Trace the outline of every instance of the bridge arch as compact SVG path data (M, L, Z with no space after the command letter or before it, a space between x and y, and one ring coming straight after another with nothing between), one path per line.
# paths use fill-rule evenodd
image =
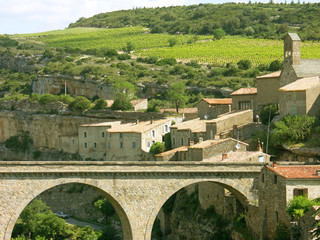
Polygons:
M29 193L20 203L11 217L9 222L6 228L5 233L4 240L10 240L14 226L24 208L33 200L42 193L57 186L66 184L70 184L74 183L87 185L97 190L101 193L110 201L119 217L121 222L123 234L123 240L132 240L132 232L131 225L129 221L128 217L121 205L119 200L106 191L100 186L98 182L93 180L79 179L56 179L45 185L38 187Z
M193 180L189 179L180 183L180 184L173 188L167 190L166 192L162 197L160 201L156 204L148 220L145 235L145 240L150 240L153 226L154 223L158 214L163 206L170 197L182 189L191 185L201 183L207 182L211 182L219 185L222 186L227 189L236 196L236 197L244 208L248 207L249 202L249 198L251 198L250 194L248 192L248 188L240 184L233 179L203 179L201 180L197 179L197 180L193 179Z

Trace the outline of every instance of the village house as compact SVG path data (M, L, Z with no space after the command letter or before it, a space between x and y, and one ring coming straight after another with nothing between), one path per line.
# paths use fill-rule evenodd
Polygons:
M213 119L217 117L217 116L231 111L232 99L230 98L218 99L216 98L212 99L204 98L197 104L198 110L198 117L201 119Z
M260 110L263 106L271 104L279 103L279 93L278 89L280 88L279 78L281 73L281 71L277 71L272 73L256 77L257 89L257 97L256 101L257 105L257 110Z
M82 157L87 158L100 159L104 159L106 155L106 130L120 125L122 123L119 121L112 121L108 122L90 124L86 124L78 126L79 151L78 152Z
M267 166L262 169L260 176L259 190L260 194L259 206L260 216L262 216L260 224L262 231L262 239L268 238L273 239L275 235L278 224L283 223L289 226L291 219L286 210L294 196L307 195L310 200L320 196L320 190L319 186L320 182L320 169L319 165L283 165L281 166L274 163L273 166ZM303 238L307 240L312 238Z
M183 146L189 146L191 142L196 143L205 138L206 132L206 122L205 120L201 120L198 118L190 120L186 121L185 121L171 126L170 130L171 136L171 140L172 148L177 148Z
M106 161L127 161L148 160L144 158L149 156L144 153L148 153L153 143L158 142L163 142L163 136L170 131L171 124L173 120L171 117L166 119L145 121L144 122L128 123L119 125L111 128L107 130L106 141Z
M225 139L207 140L188 147L184 146L161 153L155 156L157 161L197 161L220 162L269 162L269 156L259 151L252 152L247 150L248 144L231 138L227 138Z
M231 93L232 99L232 110L234 111L245 110L252 109L255 114L257 110L257 88L241 88Z

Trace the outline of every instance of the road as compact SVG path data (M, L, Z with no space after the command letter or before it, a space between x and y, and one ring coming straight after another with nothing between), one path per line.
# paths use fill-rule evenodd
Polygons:
M97 230L101 230L103 229L103 225L85 222L86 221L80 221L73 218L69 218L64 220L69 224L75 225L83 227L84 226L88 226L88 225L92 227L93 229Z

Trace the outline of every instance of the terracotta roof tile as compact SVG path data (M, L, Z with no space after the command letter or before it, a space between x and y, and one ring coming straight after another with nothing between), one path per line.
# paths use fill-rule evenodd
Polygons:
M242 88L238 89L239 90L233 92L233 93L230 94L233 95L246 95L257 94L257 88Z
M157 157L161 157L172 154L176 152L180 152L182 151L184 152L188 150L188 147L186 146L182 146L168 151L166 151L162 153L161 153L154 155Z
M260 76L255 77L258 79L273 78L280 77L281 71L276 71L278 72L275 72L268 74Z
M277 165L279 166L273 167L268 166L267 168L272 171L281 176L287 179L320 179L320 175L317 175L317 170L320 170L320 165L309 165L289 166L281 166Z
M179 113L198 113L198 108L181 108L180 110L179 108ZM166 112L176 112L176 109L174 108L162 108L164 109L160 109L161 113Z
M204 98L202 99L210 105L227 105L232 104L232 98L223 98L219 99L215 98L212 99Z

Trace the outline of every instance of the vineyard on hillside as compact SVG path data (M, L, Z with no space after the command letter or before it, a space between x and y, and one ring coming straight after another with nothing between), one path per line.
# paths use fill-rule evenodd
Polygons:
M132 27L128 28L111 29L91 28L74 28L34 34L16 35L16 39L23 38L45 42L50 47L55 48L64 47L84 49L98 49L105 48L122 50L129 41L134 45L134 55L141 56L156 56L159 58L171 57L185 62L193 60L203 63L218 65L223 65L230 62L235 63L242 59L248 59L256 66L263 64L267 64L275 60L283 60L283 42L279 40L253 39L242 37L228 37L218 40L213 40L211 36L178 35L158 34L150 34L147 29L140 27ZM301 52L303 58L320 58L320 42L303 42ZM169 47L169 39L175 38L178 42L173 47Z

